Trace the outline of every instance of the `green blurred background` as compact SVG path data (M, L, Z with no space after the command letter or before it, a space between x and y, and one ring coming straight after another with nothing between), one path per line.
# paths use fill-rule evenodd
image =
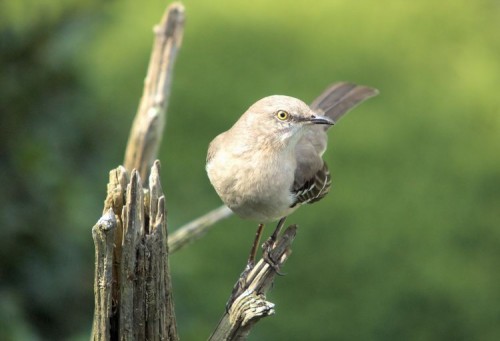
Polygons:
M288 220L301 226L292 255L268 297L276 306L277 315L260 323L251 334L250 340L500 340L500 2L495 0L467 1L274 1L186 0L187 16L184 40L175 70L167 127L160 155L171 230L221 204L205 175L204 162L208 141L231 125L251 103L269 94L287 94L311 102L330 82L346 80L377 87L382 95L358 107L330 132L330 146L325 156L334 176L334 189L325 200L297 211ZM88 340L93 310L93 246L90 229L101 214L109 170L121 163L130 126L138 104L153 38L150 28L158 22L167 3L163 1L31 0L0 1L0 211L0 329L3 340ZM170 257L180 334L183 340L205 340L219 319L233 284L244 265L257 224L230 217L199 242Z

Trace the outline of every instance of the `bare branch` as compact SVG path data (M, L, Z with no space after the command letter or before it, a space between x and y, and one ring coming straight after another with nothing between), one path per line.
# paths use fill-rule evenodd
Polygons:
M170 253L175 252L187 245L199 239L211 229L213 228L216 223L232 215L232 211L224 205L223 205L218 208L213 210L181 227L174 231L168 240L169 249Z
M130 134L125 154L124 165L128 172L137 169L143 181L148 181L148 173L153 161L157 158L157 154L162 138L166 117L166 113L170 90L173 66L182 41L184 22L184 6L179 3L173 3L168 8L164 15L160 24L155 27L154 32L156 36L149 64L148 71L144 86L143 94Z

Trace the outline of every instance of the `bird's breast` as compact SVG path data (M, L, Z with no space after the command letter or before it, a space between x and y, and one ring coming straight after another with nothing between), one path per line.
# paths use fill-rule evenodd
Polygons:
M291 191L294 179L295 165L293 154L279 153L271 153L260 150L244 151L240 148L225 150L219 150L217 155L213 157L207 165L207 172L211 182L224 203L237 214L243 218L251 219L261 222L276 220L289 213L290 207L293 203L293 198Z

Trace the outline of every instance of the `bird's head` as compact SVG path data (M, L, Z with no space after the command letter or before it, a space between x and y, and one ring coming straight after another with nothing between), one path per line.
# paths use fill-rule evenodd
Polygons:
M300 100L292 97L279 95L273 95L262 99L253 104L245 113L241 119L243 124L254 133L262 137L268 137L279 143L286 144L297 142L302 135L306 127L314 125L333 125L334 121L325 116L318 115L311 110L309 106Z

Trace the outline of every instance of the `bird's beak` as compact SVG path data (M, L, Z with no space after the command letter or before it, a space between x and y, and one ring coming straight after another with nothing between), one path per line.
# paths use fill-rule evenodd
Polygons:
M323 116L314 114L310 116L310 122L314 124L330 125L334 125L335 123L333 120L326 116Z

